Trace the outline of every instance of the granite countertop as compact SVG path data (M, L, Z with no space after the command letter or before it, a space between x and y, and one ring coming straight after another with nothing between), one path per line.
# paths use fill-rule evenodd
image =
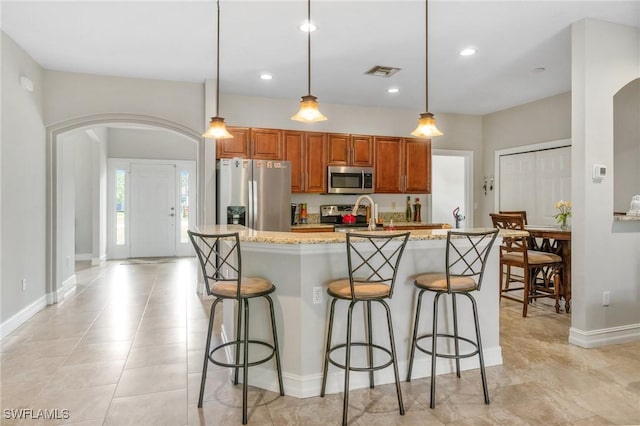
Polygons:
M306 224L299 224L290 226L293 229L315 229L322 228L324 229L329 228L333 228L334 224L322 223L308 223ZM394 221L394 226L400 226L398 227L407 226L422 226L433 225L432 223L420 222L400 222ZM385 222L382 226L389 226L389 222ZM445 225L443 224L436 224L439 225Z
M209 225L198 227L198 232L209 233L222 233L239 232L240 238L242 242L266 243L277 244L321 244L344 243L347 233L339 232L298 233L288 232L258 231L250 229L240 225ZM441 240L446 239L448 229L434 229L430 230L411 230L409 240L413 241L418 240ZM501 230L499 236L519 236L528 235L527 231ZM388 235L393 232L402 233L401 231L362 231L362 233ZM488 230L491 228L473 228L473 230Z

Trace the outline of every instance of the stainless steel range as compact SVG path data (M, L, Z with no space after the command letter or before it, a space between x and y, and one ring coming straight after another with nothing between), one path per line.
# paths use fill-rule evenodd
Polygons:
M366 206L359 206L356 216L356 223L342 223L343 215L352 214L353 204L339 204L335 205L320 205L320 222L324 224L334 224L334 230L340 232L348 232L352 230L359 231L367 231L368 225L366 218Z

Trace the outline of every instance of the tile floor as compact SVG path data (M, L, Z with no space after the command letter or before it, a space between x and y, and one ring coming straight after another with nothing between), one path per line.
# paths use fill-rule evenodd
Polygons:
M203 410L196 407L210 300L202 300L195 293L196 260L183 258L152 262L108 262L98 268L78 263L78 289L61 303L44 309L1 342L0 424L162 425L222 425L241 424L241 387L229 384L227 371L210 365ZM532 425L575 425L640 424L640 343L622 344L587 350L567 344L569 316L542 305L531 307L528 319L521 318L521 304L504 300L501 313L501 341L504 365L488 368L491 405L483 405L478 370L465 372L459 380L452 375L439 376L436 409L428 408L428 378L402 383L406 415L398 416L394 385L351 391L350 396L349 424L360 425L477 425L481 424ZM302 400L252 388L249 394L249 425L296 425L337 424L341 421L342 399L340 394ZM6 409L58 409L58 421L9 420Z

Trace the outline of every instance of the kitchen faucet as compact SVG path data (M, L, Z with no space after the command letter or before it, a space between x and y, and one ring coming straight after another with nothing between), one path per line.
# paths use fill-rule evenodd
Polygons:
M359 196L356 200L353 209L352 214L357 215L357 211L359 207L360 202L364 199L369 200L371 212L367 230L372 231L376 230L376 224L375 217L377 212L375 212L375 204L372 198L368 195L364 194Z

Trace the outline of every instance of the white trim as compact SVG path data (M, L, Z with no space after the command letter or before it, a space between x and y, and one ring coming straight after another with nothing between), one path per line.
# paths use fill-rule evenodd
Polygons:
M297 398L307 398L319 396L322 382L322 374L312 374L303 376L283 373L283 380L287 395ZM271 363L252 367L250 371L250 385L275 392L279 392L275 369L275 365ZM326 394L333 394L343 392L344 388L344 371L331 366L327 378ZM429 356L415 359L412 374L412 380L430 376L431 367L430 362ZM499 346L483 350L485 367L489 367L503 364L501 349ZM375 384L380 385L394 383L393 367L389 367L382 370L377 371L375 375ZM362 374L351 374L350 379L350 389L360 389L369 387L368 375ZM448 374L455 371L455 363L451 360L437 359L437 375ZM475 370L479 369L478 357L462 358L460 365L462 371ZM401 382L405 381L408 369L408 360L398 360L399 377ZM479 374L479 372L470 372L469 374ZM242 380L241 373L238 380Z
M73 275L62 282L62 288L64 296L62 297L64 297L71 292L75 290L77 282L77 278L75 274Z
M8 335L44 308L47 304L47 295L43 295L38 299L15 314L0 325L0 340L4 339Z
M499 203L500 197L500 156L509 155L559 148L572 145L571 139L562 139L560 140L549 141L535 144L526 145L510 148L495 151L494 162L494 207L493 211L499 211L500 209Z
M570 328L569 343L585 348L593 348L608 345L636 341L640 341L640 323L602 329L585 331L572 327Z
M85 253L79 254L81 253L76 253L75 256L75 261L88 261L92 260L92 254L90 253Z

